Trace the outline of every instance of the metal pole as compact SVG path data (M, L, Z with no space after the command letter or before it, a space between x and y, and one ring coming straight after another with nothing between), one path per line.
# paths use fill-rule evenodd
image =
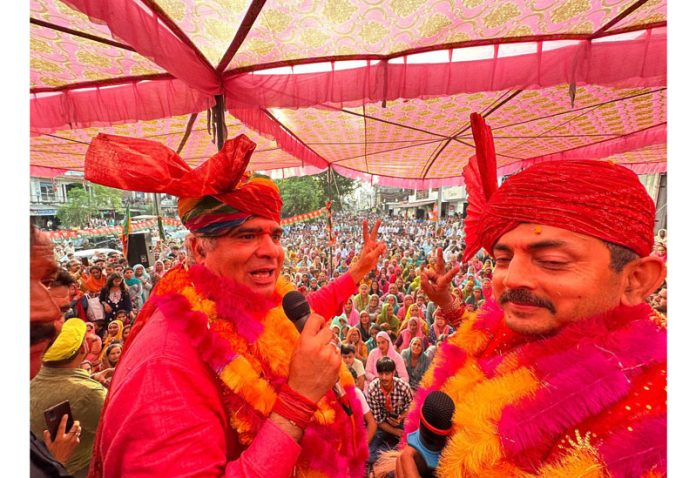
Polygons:
M437 216L438 224L442 216L442 187L438 187L438 196L437 200L438 210L438 218Z

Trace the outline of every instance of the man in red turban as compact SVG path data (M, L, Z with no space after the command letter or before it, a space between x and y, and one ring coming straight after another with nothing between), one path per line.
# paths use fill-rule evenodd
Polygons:
M666 472L666 329L644 300L665 281L665 265L651 255L655 206L635 174L622 166L600 161L560 161L538 163L511 177L498 187L492 133L479 114L471 115L477 153L463 171L470 200L465 221L466 245L464 262L483 248L495 258L492 300L486 302L475 320L462 320L464 309L450 294L450 283L458 268L445 272L441 250L435 268L422 273L421 286L458 330L438 351L430 371L424 376L412 412L406 422L401 454L391 465L399 476L414 476L420 406L429 392L440 389L454 399L453 429L436 465L438 476L664 476Z
M313 312L300 335L281 309L281 299L292 287L281 275L284 259L280 214L282 203L278 188L270 179L244 172L256 145L243 135L227 142L218 153L193 170L169 148L151 141L100 134L89 146L84 173L89 181L123 189L168 193L179 197L178 212L183 224L192 232L185 241L190 263L177 265L161 278L135 322L113 378L97 437L90 476L290 476L293 472L304 475L355 476L362 474L367 454L364 426L347 416L331 388L340 377L353 410L359 410L359 402L347 368L341 368L341 355L330 342L331 334L324 317L334 317L365 274L374 268L386 245L376 240L379 221L369 233L366 221L363 225L365 243L359 261L345 274L307 298Z

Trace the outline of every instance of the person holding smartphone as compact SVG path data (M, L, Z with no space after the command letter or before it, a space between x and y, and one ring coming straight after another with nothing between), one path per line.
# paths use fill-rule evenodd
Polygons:
M72 318L65 322L59 335L44 355L42 366L38 374L32 380L30 386L30 409L31 429L37 435L43 434L47 424L55 426L62 417L61 423L64 430L67 425L78 441L75 449L64 462L66 470L77 478L86 477L89 468L93 443L99 418L107 391L100 382L91 378L89 372L80 367L90 350L86 340L86 324L80 318ZM69 420L73 417L79 426L70 428ZM51 428L52 437L46 437L54 443L57 435ZM70 403L67 407L53 409L62 402ZM67 421L64 414L68 415Z
M46 284L50 284L58 270L53 253L52 243L46 234L31 226L30 231L30 377L34 378L40 369L42 356L61 329L63 321L59 303L56 299L55 294ZM71 428L66 430L68 415L61 417L54 440L49 435L48 430L37 433L30 432L30 477L65 477L70 476L63 465L71 455L78 444L81 428L77 420Z

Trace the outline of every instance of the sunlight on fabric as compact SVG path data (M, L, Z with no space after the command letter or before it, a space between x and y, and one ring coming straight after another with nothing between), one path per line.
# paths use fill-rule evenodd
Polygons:
M257 70L252 72L252 74L257 75L286 75L294 73L292 67L288 66L284 66L282 67L273 68L262 70Z
M334 71L352 69L365 67L369 64L367 60L347 60L345 61L336 61L334 64Z
M322 62L320 63L314 63L295 65L293 69L294 74L315 73L320 72L325 72L332 71L332 67L331 62Z
M478 46L466 48L462 48L453 50L452 59L453 62L469 61L473 61L486 59L490 59L494 57L494 45L484 45L482 46Z
M604 37L597 38L592 40L593 43L613 42L618 41L624 41L633 40L638 38L643 35L645 35L645 31L638 30L638 31L629 32L621 34L612 35Z
M555 50L561 48L578 45L582 41L578 40L555 40L551 41L544 41L542 44L542 51L548 51Z
M278 122L282 124L285 128L289 130L294 131L298 126L293 119L292 115L288 113L285 109L279 108L269 108L269 112L273 115Z
M537 42L526 42L522 43L515 43L501 44L499 47L498 54L498 58L530 54L536 53L537 49Z
M406 63L411 64L422 64L441 63L445 63L449 62L449 50L438 50L434 51L410 55L406 56Z

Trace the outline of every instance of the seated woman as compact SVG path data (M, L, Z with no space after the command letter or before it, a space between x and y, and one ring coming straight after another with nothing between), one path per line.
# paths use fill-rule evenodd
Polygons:
M425 319L423 311L417 302L411 306L407 312L404 319L400 324L398 332L399 334L408 327L409 322L413 318L417 319L423 334L427 336L429 329L428 323ZM409 344L407 341L405 345Z
M386 331L394 341L397 335L399 327L399 323L398 319L394 313L393 305L389 303L385 303L383 306L382 311L378 317L376 322L382 331Z
M367 347L363 341L360 332L357 327L353 327L349 329L343 342L345 344L352 344L355 348L355 358L360 360L364 365L367 361L368 353Z
M409 346L401 352L409 378L409 385L414 392L418 390L420 382L431 361L429 357L424 352L425 348L422 337L413 337L410 342Z
M392 294L387 294L383 303L392 305L393 310L395 315L398 313L399 309L398 299L396 295Z
M414 317L409 319L407 323L407 327L401 331L397 340L394 344L398 352L400 352L406 348L407 348L413 338L416 337L421 338L426 343L422 344L426 349L428 345L428 342L421 326L419 328L419 319Z
M404 298L403 306L399 309L397 313L397 317L401 323L403 322L409 309L414 303L414 296L410 294L406 294Z
M103 343L103 347L98 357L98 363L103 364L103 360L107 350L110 345L115 342L122 343L123 339L122 334L124 327L122 321L117 319L111 322L108 326L107 330L107 334L104 339Z
M390 357L396 363L396 376L406 382L408 381L408 374L402 356L395 350L390 337L385 331L380 331L376 336L377 347L369 353L367 363L365 367L366 379L365 384L366 388L378 375L376 365L379 359L386 356Z
M371 294L368 305L365 310L368 314L371 322L376 322L378 316L381 311L379 303L379 296L376 294Z
M371 338L370 329L372 323L370 319L369 315L365 310L359 314L359 323L357 327L356 327L360 333L362 341L365 342Z
M103 357L101 368L101 372L104 372L110 369L114 369L117 365L120 359L123 347L122 343L118 341L112 343L105 349L105 353ZM112 379L110 377L104 380L103 385L108 388Z
M371 351L377 348L376 337L377 333L380 332L380 328L377 324L373 323L370 326L370 337L365 343L367 347L368 352L368 356Z
M359 322L359 315L357 311L354 306L353 301L349 298L345 303L343 307L343 312L342 316L346 319L347 324L351 327L355 327Z
M440 308L437 308L434 314L434 322L428 334L428 340L430 344L436 344L437 338L441 335L449 336L454 332L454 328L446 323L445 319L442 315Z

